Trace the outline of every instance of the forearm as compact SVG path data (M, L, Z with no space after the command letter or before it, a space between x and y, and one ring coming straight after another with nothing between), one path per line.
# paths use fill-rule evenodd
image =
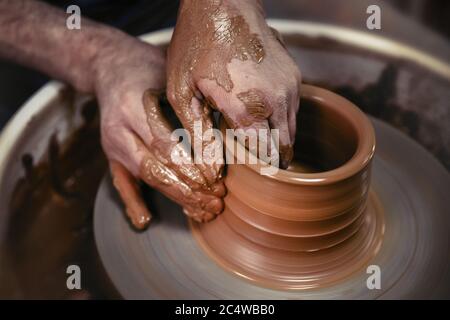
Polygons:
M107 54L112 43L129 37L117 30L91 21L86 18L82 18L80 30L69 30L66 26L66 20L67 16L63 11L40 2L28 0L0 0L0 56L42 71L52 77L68 82L78 90L85 92L94 92L95 63L102 55Z

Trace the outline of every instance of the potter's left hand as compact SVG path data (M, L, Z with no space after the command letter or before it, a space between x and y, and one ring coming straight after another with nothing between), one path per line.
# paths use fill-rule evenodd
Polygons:
M116 43L111 43L111 50L102 49L102 59L96 60L95 67L96 72L95 82L96 94L100 105L101 115L101 130L102 146L109 161L114 183L126 207L126 212L134 226L140 230L150 222L151 215L141 196L138 186L139 179L158 190L183 207L184 213L198 222L209 221L222 211L223 203L221 198L225 191L223 185L218 183L210 187L205 187L205 179L200 169L193 164L187 163L177 163L172 161L172 152L187 153L177 142L171 139L173 128L164 115L159 97L165 86L165 63L164 52L160 49L123 34Z
M291 160L296 128L296 114L298 110L301 75L297 66L286 50L277 32L267 25L260 1L225 0L221 1L199 0L185 0L181 4L176 27L168 52L168 78L167 91L169 100L186 129L191 127L195 120L201 120L204 129L212 127L207 104L220 111L231 128L279 129L281 167L286 168ZM214 178L216 171L210 170L209 177Z

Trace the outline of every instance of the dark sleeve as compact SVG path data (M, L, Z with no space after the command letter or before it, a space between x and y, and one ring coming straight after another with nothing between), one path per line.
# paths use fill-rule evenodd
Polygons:
M138 35L155 30L175 25L179 0L46 0L47 3L57 6L65 10L70 5L77 5L80 7L82 16L84 15L94 20L105 23L118 28L132 35Z

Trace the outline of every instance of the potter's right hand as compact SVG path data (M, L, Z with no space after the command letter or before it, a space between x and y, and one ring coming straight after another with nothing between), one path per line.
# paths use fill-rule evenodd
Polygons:
M175 148L180 148L177 142L170 140L172 128L161 113L158 96L165 86L165 57L160 49L132 38L128 37L121 40L115 48L105 52L97 63L95 88L101 111L101 124L102 144L110 164L114 184L126 206L126 211L134 226L140 230L150 222L151 215L141 197L138 185L139 179L157 189L182 206L187 215L200 222L211 220L222 211L223 205L221 198L224 194L224 187L220 183L205 189L206 180L200 169L193 164L174 164L171 159L171 151Z
M278 33L267 25L260 1L252 0L184 0L180 7L178 19L168 52L168 78L167 93L170 102L186 128L190 128L195 120L201 121L204 129L210 128L211 124L208 105L220 111L231 128L250 129L279 129L279 154L282 168L286 168L291 160L296 128L296 115L299 103L301 76L300 71L282 43ZM213 176L217 172L211 169L206 177Z

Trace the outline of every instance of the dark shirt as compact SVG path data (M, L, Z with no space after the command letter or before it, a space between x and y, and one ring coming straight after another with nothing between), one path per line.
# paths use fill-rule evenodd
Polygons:
M76 5L80 7L82 16L86 16L96 21L108 24L117 28L121 29L130 34L137 35L175 25L179 0L46 0L46 2L65 10L69 5Z

